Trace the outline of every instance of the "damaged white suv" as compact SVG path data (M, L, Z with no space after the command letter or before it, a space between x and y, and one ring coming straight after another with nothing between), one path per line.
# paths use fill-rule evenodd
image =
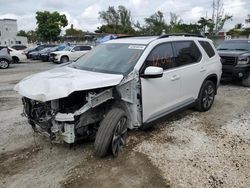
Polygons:
M127 135L127 130L146 127L156 120L186 107L194 106L200 111L207 111L212 106L222 72L220 59L210 39L188 35L174 36L164 35L162 36L140 37L131 37L116 39L99 45L82 58L71 64L27 77L18 83L14 88L23 96L24 114L35 131L49 136L51 140L61 140L67 143L73 143L80 139L95 139L95 154L101 157L106 155L109 150L115 157L123 146Z

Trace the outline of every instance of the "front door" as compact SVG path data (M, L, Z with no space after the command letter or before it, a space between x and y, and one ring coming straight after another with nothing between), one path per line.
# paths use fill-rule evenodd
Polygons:
M171 43L165 43L157 46L153 49L147 58L141 70L142 74L147 66L155 66L162 67L164 70L163 76L160 78L141 78L142 105L143 111L143 123L147 123L156 119L170 112L176 108L180 102L180 80L181 78L178 71L175 68L175 64L173 52L173 48Z

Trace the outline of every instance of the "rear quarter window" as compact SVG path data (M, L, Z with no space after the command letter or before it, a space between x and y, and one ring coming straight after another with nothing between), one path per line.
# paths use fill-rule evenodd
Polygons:
M205 41L199 41L200 44L205 51L209 57L210 58L214 56L215 54L215 52L213 48L209 42Z

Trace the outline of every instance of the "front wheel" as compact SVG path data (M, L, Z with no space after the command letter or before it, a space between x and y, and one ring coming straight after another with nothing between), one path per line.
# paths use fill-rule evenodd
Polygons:
M9 66L9 61L5 59L0 59L0 69L7 69Z
M100 124L100 126L96 135L95 143L94 144L95 152L96 156L101 157L105 157L109 149L111 150L112 154L116 157L122 149L125 144L125 141L127 137L127 118L126 114L122 109L118 108L112 108L107 114Z
M65 63L69 61L69 58L67 56L63 56L60 61L60 63Z
M198 102L196 108L198 111L203 112L208 111L211 107L214 101L216 90L215 84L212 81L208 80L202 85L199 95L198 100Z

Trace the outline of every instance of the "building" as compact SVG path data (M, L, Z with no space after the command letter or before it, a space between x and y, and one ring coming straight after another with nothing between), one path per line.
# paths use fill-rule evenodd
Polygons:
M17 36L18 29L17 28L17 20L13 19L0 19L0 45L2 45L11 46L17 44L22 44L27 45L27 37Z

